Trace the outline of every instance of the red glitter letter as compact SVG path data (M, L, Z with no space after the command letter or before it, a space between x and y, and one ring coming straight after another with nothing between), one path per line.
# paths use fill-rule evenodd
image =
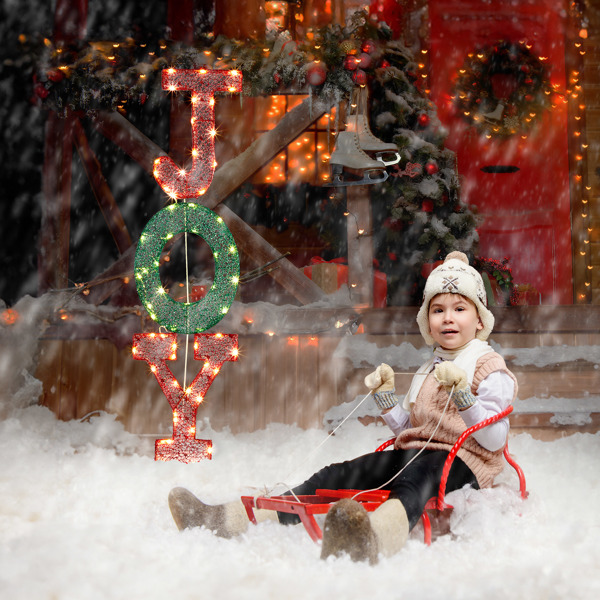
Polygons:
M211 384L225 361L236 361L238 354L238 337L234 334L196 334L194 340L194 356L196 360L205 359L204 366L188 388L183 390L167 365L165 360L176 360L177 336L174 332L166 334L134 334L133 339L133 355L135 359L147 361L170 405L173 412L173 439L156 440L155 449L155 460L178 460L186 463L195 462L212 457L212 441L195 439L197 410Z
M242 74L238 71L212 70L184 70L168 69L162 71L162 88L171 91L192 91L192 168L188 171L179 166L169 156L163 156L156 159L154 165L154 176L161 187L169 196L178 199L197 197L205 193L211 182L215 168L214 137L216 133L214 126L214 96L216 92L241 92Z

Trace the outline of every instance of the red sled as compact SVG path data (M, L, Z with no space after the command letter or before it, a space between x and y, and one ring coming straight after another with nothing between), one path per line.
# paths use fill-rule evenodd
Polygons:
M352 498L361 503L367 511L375 510L388 499L389 491L381 490L363 492L359 490L334 490L318 489L315 495L259 497L245 496L241 498L250 521L256 524L254 509L264 509L293 514L297 514L313 541L317 542L322 539L322 532L314 515L326 514L333 503L342 498ZM445 502L445 494L448 477L453 461L464 442L471 434L509 415L514 408L510 406L504 411L469 428L460 436L450 451L443 468L442 476L437 496L432 497L427 503L421 516L424 532L424 542L429 546L432 540L431 521L428 511L448 511L454 508ZM519 491L522 499L526 499L528 494L524 472L508 452L508 445L505 445L503 453L509 465L515 469L519 480ZM376 451L382 451L394 444L394 437L377 448Z

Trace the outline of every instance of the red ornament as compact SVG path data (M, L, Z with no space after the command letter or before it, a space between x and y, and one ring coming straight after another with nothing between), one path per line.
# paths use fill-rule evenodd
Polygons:
M430 116L425 113L421 113L418 118L418 122L419 126L423 127L423 128L428 126L430 122Z
M362 53L363 52L368 54L372 54L376 49L376 44L371 40L365 40L361 46Z
M169 439L155 440L155 460L177 460L188 463L212 458L212 441L196 439L196 412L206 393L225 361L236 361L238 356L238 336L233 334L194 334L194 359L204 361L202 368L190 385L184 390L166 364L166 360L176 360L177 344L177 337L176 333L160 334L134 334L133 339L133 359L144 360L148 363L169 403L173 412L173 437Z
M357 57L356 57L352 55L347 55L344 60L344 68L347 70L351 71L355 71L358 67Z
M60 82L63 78L64 80L64 74L61 70L57 69L51 69L47 74L48 79L53 82Z
M325 82L327 74L327 70L325 66L320 62L314 62L307 68L307 80L310 85L315 86L320 86Z
M432 175L438 172L439 168L437 162L434 160L429 160L426 164L425 168L427 173L430 175Z
M357 58L357 64L360 69L368 69L372 64L373 60L371 56L367 53L362 52Z
M352 78L355 84L360 85L365 85L367 81L367 77L366 73L362 70L358 69L352 74Z
M49 93L49 92L46 88L43 83L39 83L34 86L34 92L39 98L44 99L48 97Z
M423 211L428 213L432 213L434 208L434 204L432 200L427 199L422 202L422 209Z
M392 252L389 252L387 255L390 260L393 261L393 262L397 260L397 256L396 253Z
M214 138L215 134L214 105L214 97L217 92L240 92L242 88L242 75L240 71L212 70L178 70L171 68L162 71L162 88L171 92L191 90L192 112L192 165L188 172L167 156L161 156L154 161L154 176L161 187L171 198L181 199L197 197L205 193L211 183L215 168Z
M390 62L385 59L381 61L381 66L382 68L386 68L390 67Z
M142 93L141 95L140 93L140 102L143 106L147 100L148 96L146 93Z
M282 80L281 75L280 77L279 73L275 72L273 76L275 83L279 84Z

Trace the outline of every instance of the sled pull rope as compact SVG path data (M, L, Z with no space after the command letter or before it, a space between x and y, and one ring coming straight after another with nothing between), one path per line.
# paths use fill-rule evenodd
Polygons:
M448 408L455 386L453 385L441 415L435 428L423 447L402 468L387 481L375 488L368 490L361 490L350 499L353 499L365 493L380 490L385 487L402 473L427 447L433 438L440 426L444 416Z
M361 405L372 395L372 391L369 391L343 420L335 427L333 431L314 448L294 470L292 470L286 479L288 480L310 459L317 453L324 444L328 442L331 437L335 435L335 434ZM264 496L269 496L277 486L282 485L295 497L295 496L290 485L284 482L279 482L270 488L265 486L268 491ZM399 372L394 375L427 375L430 373ZM412 386L412 381L411 384L407 393L409 393ZM439 422L436 428L435 433L439 427Z
M327 437L320 442L312 451L307 454L302 462L293 470L289 474L286 479L291 479L302 466L317 453L320 449L343 425L358 408L370 397L373 392L369 391L346 417L339 424L333 431L329 433ZM278 485L283 485L286 487L286 491L290 491L295 496L290 486L284 482L279 482L272 487L266 496L269 496Z

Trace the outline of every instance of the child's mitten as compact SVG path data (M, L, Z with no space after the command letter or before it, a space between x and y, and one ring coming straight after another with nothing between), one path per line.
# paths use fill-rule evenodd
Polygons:
M394 374L393 370L389 365L382 363L375 371L366 376L364 381L366 386L373 392L373 396L376 404L380 410L391 409L398 403L398 399L395 393Z
M437 364L434 370L434 378L445 388L448 393L452 392L451 399L459 410L463 410L475 404L476 400L468 383L467 376L464 370L457 366L451 361L444 361Z

